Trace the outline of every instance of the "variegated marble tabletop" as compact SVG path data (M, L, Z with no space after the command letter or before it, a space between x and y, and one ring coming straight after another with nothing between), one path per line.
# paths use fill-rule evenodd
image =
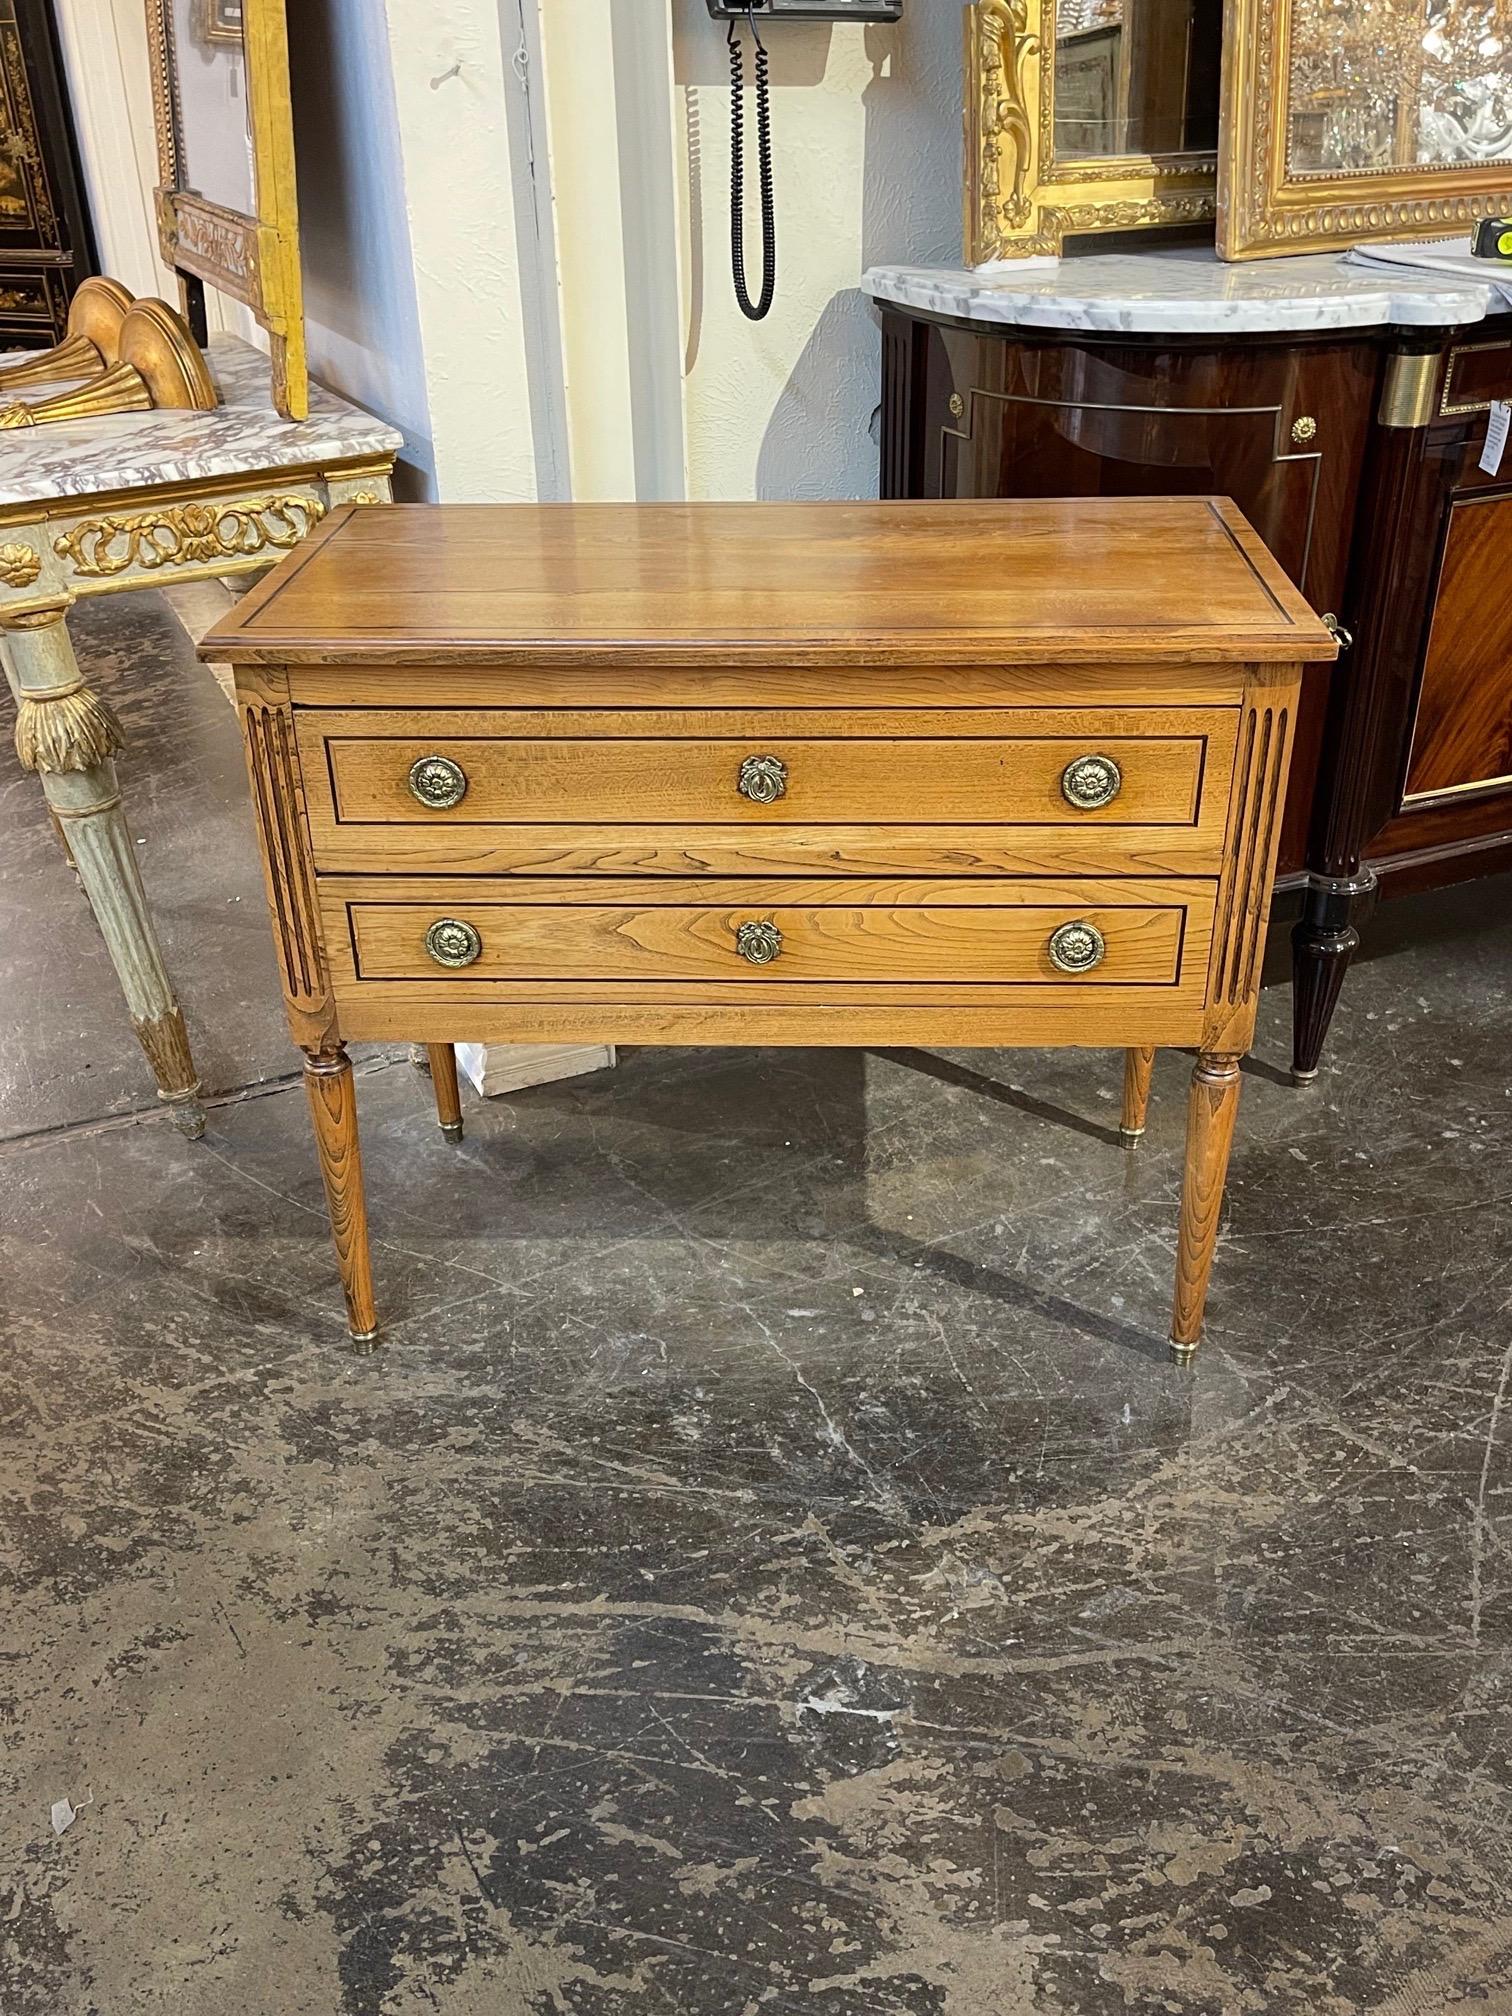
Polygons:
M1479 322L1497 306L1494 288L1428 271L1388 270L1350 263L1345 254L1308 254L1236 264L1221 262L1211 247L1196 246L1059 259L1006 262L976 269L878 265L864 273L862 288L876 300L980 323L1100 333L1225 334L1303 331L1402 324L1440 328Z
M327 465L358 457L384 458L403 446L401 434L316 384L311 386L309 419L295 424L282 419L271 406L269 359L240 338L221 335L212 341L207 355L222 397L222 405L211 412L156 410L0 432L0 508L58 499Z

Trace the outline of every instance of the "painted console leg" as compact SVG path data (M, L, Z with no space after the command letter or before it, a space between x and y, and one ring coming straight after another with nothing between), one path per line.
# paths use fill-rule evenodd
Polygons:
M1204 1309L1212 1266L1240 1088L1240 1059L1232 1055L1202 1054L1195 1067L1189 1100L1171 1343L1172 1353L1179 1363L1189 1361L1201 1341Z
M457 1065L454 1045L445 1044L427 1046L439 1124L444 1136L454 1142L462 1140L463 1128Z
M331 1051L305 1051L305 1079L322 1175L327 1196L332 1235L347 1306L352 1344L364 1351L376 1344L377 1324L352 1067L343 1045Z
M1133 1147L1143 1135L1145 1130L1155 1052L1153 1047L1131 1048L1126 1051L1122 1114L1120 1130L1125 1146Z
M23 768L39 776L55 824L94 915L124 993L133 1026L176 1127L191 1140L204 1133L205 1118L182 1015L164 965L123 811L113 758L123 739L115 715L82 680L66 633L66 600L0 611L8 679L17 702L16 749Z

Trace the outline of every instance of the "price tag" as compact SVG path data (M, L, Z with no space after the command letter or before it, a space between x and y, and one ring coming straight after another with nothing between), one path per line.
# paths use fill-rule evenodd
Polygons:
M1493 477L1499 473L1512 415L1512 404L1507 401L1494 401L1490 407L1486 440L1480 457L1479 466L1482 471Z

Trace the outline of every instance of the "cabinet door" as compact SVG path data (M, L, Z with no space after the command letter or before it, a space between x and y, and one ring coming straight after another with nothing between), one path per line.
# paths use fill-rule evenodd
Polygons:
M1450 507L1413 732L1403 809L1440 802L1452 796L1512 790L1512 598L1507 591L1507 561L1512 552L1512 494L1458 496Z

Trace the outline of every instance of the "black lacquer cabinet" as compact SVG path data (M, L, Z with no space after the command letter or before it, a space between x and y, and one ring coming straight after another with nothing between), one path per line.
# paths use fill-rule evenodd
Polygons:
M75 133L67 99L60 46L49 0L0 0L0 349L52 346L64 334L70 298L79 281L97 269Z

